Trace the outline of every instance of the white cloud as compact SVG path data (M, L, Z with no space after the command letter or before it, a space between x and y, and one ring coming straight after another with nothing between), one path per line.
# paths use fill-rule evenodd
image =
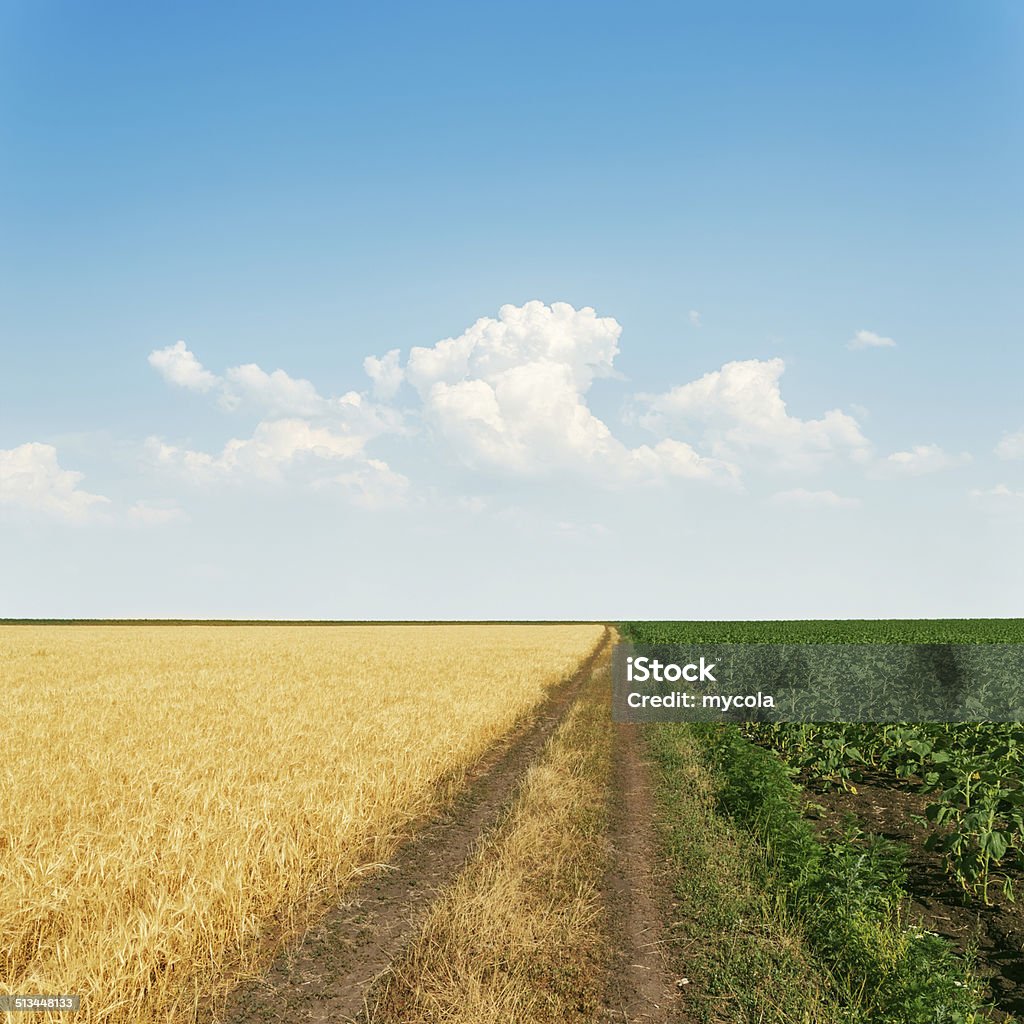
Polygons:
M400 349L391 349L383 357L367 356L363 362L363 369L373 382L375 397L382 401L390 401L398 391L404 378L404 372L400 365Z
M347 459L359 468L348 484L369 493L371 479L380 491L383 462L366 460L364 449L369 440L383 434L407 432L401 411L385 404L372 402L361 392L349 391L337 397L324 397L309 380L293 377L281 368L269 373L253 362L228 368L222 377L206 371L182 341L171 347L151 353L149 360L168 380L204 391L216 391L220 408L235 414L254 413L261 417L249 437L232 437L216 452L173 445L155 436L147 439L146 448L151 460L159 466L176 472L193 483L252 480L283 481L287 476L299 473L305 483L314 482L316 464ZM139 507L132 518L156 522L162 512ZM397 354L389 353L382 362L386 369L397 361Z
M774 494L769 500L771 504L812 509L833 508L851 508L860 506L859 499L843 497L830 490L813 491L800 488Z
M39 512L72 522L84 522L100 507L109 503L109 499L80 489L78 485L83 478L83 473L62 469L59 464L56 449L51 445L33 442L9 450L0 450L0 504L32 512Z
M279 480L284 468L304 459L353 459L361 453L365 441L361 436L338 434L325 427L317 427L303 419L290 418L260 422L249 439L230 439L218 455L168 445L156 437L148 439L146 447L157 464L177 469L195 483L227 478L253 478L267 480Z
M858 330L846 345L850 350L860 350L874 348L895 347L896 343L894 339L880 335L872 331L866 330Z
M1013 433L1006 433L995 447L995 453L999 458L1007 460L1024 459L1024 429Z
M149 362L172 382L195 390L219 392L219 407L230 412L253 411L268 419L301 418L320 421L322 425L370 437L385 433L401 433L404 429L401 412L385 404L373 403L359 391L349 391L337 397L323 397L309 380L293 377L281 368L268 372L253 362L228 368L222 377L206 370L180 340L175 345L150 353ZM382 376L390 382L396 370L397 349L380 359Z
M909 450L892 453L880 464L884 472L903 475L918 476L961 466L971 462L972 458L969 453L949 454L936 444L918 445Z
M353 470L316 481L316 489L338 488L347 495L352 504L369 509L377 509L402 506L407 502L411 488L409 479L391 469L385 462L375 459L368 459Z
M150 461L158 467L177 470L193 483L216 478L218 474L216 457L208 453L181 448L167 443L157 436L149 436L145 442L145 451Z
M1017 490L1010 487L1003 482L988 489L974 489L968 492L970 502L978 509L997 516L1007 516L1015 520L1020 517L1024 516L1024 490Z
M177 522L187 522L189 517L175 502L140 500L130 507L127 514L130 521L143 526L162 526Z
M436 382L453 384L466 379L479 379L494 383L507 371L520 367L547 363L565 367L579 392L585 392L594 378L612 376L612 364L617 353L621 326L612 318L599 318L590 306L577 310L569 304L556 302L549 307L535 300L518 307L508 304L501 307L497 319L485 317L478 320L460 336L442 340L430 348L415 347L411 350L406 370L408 380L425 396Z
M635 396L638 423L654 432L657 442L630 447L590 407L588 395L594 380L614 378L621 328L615 318L598 316L593 308L535 301L501 307L496 317L482 317L459 335L410 349L404 366L399 348L365 358L362 364L373 390L326 397L308 380L248 363L228 368L221 377L206 370L182 342L151 353L150 361L167 379L182 386L215 393L224 409L260 416L251 435L232 436L219 450L204 451L151 439L149 449L159 464L176 468L194 480L258 478L281 479L296 466L344 460L352 465L328 478L369 504L378 492L393 496L408 486L408 480L366 451L368 444L384 435L419 433L421 444L440 444L453 458L472 470L521 478L583 477L612 486L686 479L739 487L740 466L792 471L815 470L835 458L868 463L872 449L855 416L836 408L808 420L790 414L779 385L786 364L780 359L735 361L662 394ZM932 446L920 446L882 461L894 471L919 474L964 461ZM851 344L859 348L891 345L893 340L860 330ZM686 313L695 328L702 324L699 310ZM305 473L306 482L315 482L316 469Z
M611 377L621 328L613 318L599 318L590 307L577 310L565 303L543 304L534 300L521 307L503 305L497 319L481 318L459 337L444 339L433 346L412 348L406 367L406 377L420 396L422 415L437 437L447 443L459 460L469 467L519 476L548 476L563 472L580 473L608 483L656 478L677 477L734 482L737 471L721 460L704 458L688 445L675 441L629 450L589 408L585 396L594 378Z
M989 489L984 490L978 489L974 489L969 492L970 496L982 498L989 497L1015 499L1024 499L1024 491L1017 491L1010 488L1005 483L1000 483Z
M704 457L687 443L668 438L652 446L644 445L626 451L630 465L640 471L638 475L649 479L670 478L674 477L707 481L739 487L740 475L739 470L734 464L720 459Z
M227 408L236 408L244 402L248 402L274 415L293 416L314 416L324 413L328 407L327 401L319 395L312 383L304 379L292 377L283 370L277 369L269 374L256 364L250 363L230 368L226 371L225 404Z
M170 383L192 390L207 392L219 382L217 376L206 370L191 351L187 347L184 341L179 340L174 344L165 348L152 351L148 358L149 363Z
M820 419L804 420L789 414L778 383L786 365L782 359L765 360L755 359L726 363L722 368L662 394L636 396L649 410L639 421L653 431L664 434L679 428L701 430L703 442L715 457L730 461L768 461L784 469L811 469L840 454L861 462L869 458L870 446L855 418L837 409L826 412Z

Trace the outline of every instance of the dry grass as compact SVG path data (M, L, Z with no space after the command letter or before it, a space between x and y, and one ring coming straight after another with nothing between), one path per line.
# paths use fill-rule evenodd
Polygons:
M404 832L458 781L459 774L585 656L600 639L600 626L55 626L0 626L6 749L0 773L0 992L80 993L84 1004L76 1024L189 1020L201 999L234 973L259 967L259 938L271 926L285 928L368 866L388 859Z
M610 687L606 657L537 764L529 770L517 800L506 820L481 843L480 849L456 884L435 904L411 952L382 979L372 1017L374 1024L553 1024L598 1019L605 982L605 945L601 887L608 856L606 826L612 730L607 698Z

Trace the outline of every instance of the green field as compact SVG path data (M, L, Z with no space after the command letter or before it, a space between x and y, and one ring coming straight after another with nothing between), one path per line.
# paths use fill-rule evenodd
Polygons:
M669 643L805 643L809 644L842 643L858 644L877 643L946 643L950 644L997 643L1024 643L1024 619L896 619L892 620L832 620L700 621L669 621L627 622L620 628L624 637L636 643L650 644Z
M945 871L946 882L933 884L932 903L946 901L957 916L974 907L979 920L997 914L1017 928L1022 921L1015 890L1024 876L1024 723L975 723L811 724L665 725L654 728L652 748L663 764L671 764L679 745L696 746L716 779L719 812L748 831L762 852L763 878L785 913L800 921L810 947L833 977L840 980L841 1000L864 1019L894 1021L968 1020L988 998L969 964L978 940L958 945L914 924L908 911L921 884L903 864L930 857ZM632 622L621 625L622 638L639 644L766 643L802 644L849 643L1003 644L1024 642L1024 619L952 620L704 622ZM921 850L874 836L869 821L852 816L830 831L812 821L824 804L848 805L828 795L850 796L869 790L874 806L911 802L920 807ZM1020 1012L1020 986L1002 1002L1002 1009Z

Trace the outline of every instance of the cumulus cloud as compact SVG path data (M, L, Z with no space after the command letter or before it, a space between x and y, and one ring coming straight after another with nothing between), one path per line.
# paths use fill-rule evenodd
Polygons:
M191 390L205 392L210 390L218 384L218 377L205 369L195 356L187 347L184 341L180 340L165 348L152 351L148 358L149 363L170 383Z
M860 505L859 499L843 497L830 490L824 490L814 491L801 488L776 493L768 501L775 505L814 509L837 508L852 508Z
M371 436L388 432L399 432L403 429L401 412L384 404L373 403L364 393L353 390L335 397L321 395L309 380L292 376L281 368L268 372L254 362L229 367L222 376L206 370L182 341L174 345L150 352L149 361L170 382L195 390L217 393L219 407L230 412L253 412L271 419L297 417L329 423L341 423L345 429ZM381 365L379 376L386 380L393 378L396 371L397 354L396 350L378 361Z
M702 456L691 445L668 437L653 446L643 445L626 451L630 466L640 472L631 474L651 479L668 478L674 477L706 481L735 486L739 486L740 474L738 467L728 461Z
M400 365L400 349L391 349L382 357L368 356L363 360L363 369L373 382L375 397L382 401L390 401L397 393L404 378L404 371Z
M847 347L852 350L859 350L875 348L895 347L896 343L894 339L876 333L868 330L858 330L848 342Z
M322 396L311 381L293 376L281 368L268 372L254 362L230 367L220 376L205 369L181 341L173 346L150 353L149 360L170 382L216 395L219 406L228 413L261 417L248 437L230 437L220 450L208 451L173 444L155 436L148 439L145 447L152 462L195 483L244 480L281 481L305 468L304 482L316 482L316 465L345 460L357 467L348 482L350 492L364 494L357 504L368 504L371 481L381 492L384 462L366 459L365 445L382 434L406 432L402 411L386 404L372 401L364 394L353 390L338 396ZM394 376L397 353L389 353L378 363L386 392L388 379ZM132 518L152 524L162 517L162 511L138 506Z
M779 388L785 365L782 359L736 361L663 393L634 396L634 422L652 431L656 439L649 444L628 445L591 408L589 394L595 381L614 377L622 328L614 318L598 316L593 308L532 301L503 305L495 317L483 316L458 335L410 349L404 361L398 348L362 360L368 389L326 397L308 380L249 362L212 374L182 342L150 353L150 362L172 383L212 394L227 411L260 417L250 436L236 432L220 449L205 451L152 439L149 448L156 461L198 481L250 477L281 480L292 468L345 460L344 471L305 479L331 481L364 504L386 503L408 490L409 480L382 462L368 446L385 435L418 435L420 444L434 444L470 470L525 479L584 478L610 486L684 479L739 486L741 466L810 472L837 458L868 464L872 451L855 415L835 408L807 420L791 414ZM928 445L882 460L896 471L921 474L962 460ZM855 347L884 347L893 341L868 331L857 332ZM701 326L700 312L689 310L690 323Z
M284 468L304 459L334 460L355 458L362 451L364 439L356 435L339 434L301 419L289 418L260 422L250 438L229 440L219 454L180 448L166 443L155 437L147 439L147 450L158 465L177 469L193 482L202 482L228 478L254 478L266 480L279 480Z
M521 307L504 305L496 318L481 318L461 335L411 350L404 375L420 397L422 416L432 430L468 467L527 477L551 475L563 471L583 473L608 482L670 476L734 482L736 469L719 459L706 459L685 443L675 442L630 449L613 435L609 427L589 409L585 395L595 379L612 376L621 328L614 319L598 317L592 308L532 301Z
M319 395L313 384L307 380L292 377L283 370L278 369L268 373L255 363L249 363L230 368L226 371L225 380L220 382L224 392L223 404L229 408L235 408L244 402L248 402L261 409L275 415L314 416L327 412L329 402Z
M369 509L378 509L402 506L407 502L411 488L409 478L392 470L385 462L375 459L369 459L352 470L319 480L315 485L317 489L340 489L352 504Z
M83 473L62 469L59 464L57 452L53 445L31 442L12 449L0 450L0 505L41 513L71 522L83 522L109 501L106 497L87 492L78 486L83 477Z
M995 447L995 453L999 458L1007 460L1024 459L1024 429L1013 433L1006 433Z
M924 475L968 464L973 460L969 453L951 454L934 444L913 446L910 450L892 453L880 464L883 471L889 474L916 476Z
M479 379L494 383L506 372L524 366L551 364L566 368L571 380L582 393L596 377L612 376L612 364L617 353L621 327L612 317L597 317L592 307L577 309L569 304L556 302L549 307L535 300L518 307L508 304L500 308L497 319L485 317L479 319L460 336L443 340L428 348L414 346L410 354L405 375L424 396L436 382L453 384L466 379Z
M638 401L648 409L639 421L653 431L665 434L679 429L700 431L703 442L715 457L732 462L755 460L787 469L812 469L840 454L861 462L869 458L870 446L855 418L837 409L828 411L820 419L804 420L789 414L778 383L786 367L782 358L768 360L754 359L727 363L719 370L709 372L699 379L660 394L638 396Z

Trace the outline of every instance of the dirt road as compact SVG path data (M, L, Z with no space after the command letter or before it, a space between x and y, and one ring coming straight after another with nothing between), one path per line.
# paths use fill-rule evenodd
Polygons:
M666 942L667 899L672 886L663 875L655 830L655 806L649 769L644 760L640 725L618 723L614 728L611 844L612 858L606 884L609 918L614 924L608 999L609 1019L617 1024L666 1024L680 1018L680 990L670 970Z
M217 1019L232 1024L273 1024L277 1022L365 1022L373 1019L374 985L413 941L436 899L460 876L482 837L496 827L510 807L529 768L534 764L597 668L606 673L614 633L607 629L603 641L571 678L555 689L534 716L486 756L463 793L441 815L425 824L384 870L377 870L277 959L263 979L242 984L232 992ZM660 876L652 787L638 726L609 724L612 754L609 778L607 853L600 918L607 933L607 960L602 1019L619 1024L666 1024L680 1020L681 998L665 947L668 881Z

